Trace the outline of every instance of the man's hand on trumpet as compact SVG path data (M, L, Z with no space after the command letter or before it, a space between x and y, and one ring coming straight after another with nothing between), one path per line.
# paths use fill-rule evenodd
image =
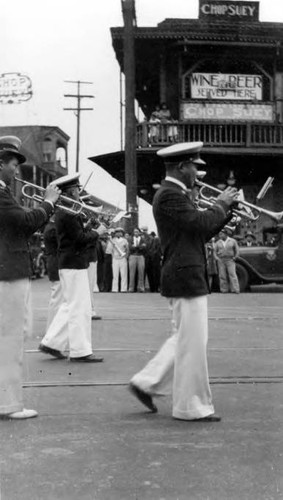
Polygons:
M46 201L52 203L54 206L56 203L61 193L61 190L55 185L49 184L46 189L45 192L44 197L44 201Z
M238 190L235 188L231 187L227 187L217 198L218 201L221 201L225 203L229 206L236 205L237 203Z

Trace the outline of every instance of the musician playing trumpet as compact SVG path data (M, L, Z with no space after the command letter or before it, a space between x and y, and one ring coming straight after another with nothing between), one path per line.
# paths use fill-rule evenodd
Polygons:
M100 235L106 232L106 227L102 224L95 230L89 230L84 228L81 214L74 214L58 209L55 218L56 231L58 239L58 259L60 280L64 299L57 313L39 347L42 352L48 353L60 359L64 357L63 351L69 348L70 354L70 361L95 362L102 362L103 358L92 355L91 321L91 303L87 268L89 264L86 251L88 244L97 240ZM57 185L67 197L78 201L80 196L79 174L65 176L55 181Z
M113 273L112 288L112 292L119 292L119 275L121 278L121 292L127 292L128 284L128 263L129 247L127 239L124 236L124 229L121 227L116 227L113 238L110 238L111 249L112 253L112 269Z

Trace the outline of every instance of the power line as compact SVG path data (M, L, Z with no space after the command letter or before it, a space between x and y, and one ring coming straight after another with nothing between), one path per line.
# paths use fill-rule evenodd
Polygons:
M82 81L76 80L77 81L69 80L65 80L66 83L77 84L77 94L64 94L64 97L77 99L77 107L73 107L63 108L64 110L73 111L75 112L77 119L77 131L76 154L76 172L80 171L79 170L79 163L80 143L80 115L81 111L89 111L95 109L88 107L81 107L81 98L94 98L94 95L85 94L81 94L81 85L92 85L93 82Z

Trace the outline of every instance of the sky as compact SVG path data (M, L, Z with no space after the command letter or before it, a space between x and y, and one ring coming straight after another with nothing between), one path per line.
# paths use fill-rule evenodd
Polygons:
M87 159L88 157L120 150L120 121L119 68L112 45L110 27L123 26L121 0L51 0L44 2L37 0L14 0L10 2L2 2L1 9L0 48L1 73L18 72L28 75L32 79L33 97L26 103L10 105L0 105L0 125L47 125L58 126L71 137L69 144L69 173L75 172L76 131L76 117L72 111L64 111L63 107L73 107L75 100L62 97L66 93L75 93L75 86L63 82L67 80L77 80L94 82L83 87L82 93L93 94L95 99L83 99L85 107L94 107L93 111L81 112L80 168L82 183L92 170L94 173L87 187L93 194L125 209L125 187ZM166 18L198 18L198 0L136 0L137 26L154 26ZM260 0L260 21L283 22L283 7L282 0ZM150 206L141 200L140 205L140 225L147 224L150 230L155 229Z

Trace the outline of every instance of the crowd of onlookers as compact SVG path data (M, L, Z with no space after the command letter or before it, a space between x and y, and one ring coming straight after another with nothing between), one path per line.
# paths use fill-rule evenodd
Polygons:
M159 239L153 231L149 233L147 226L134 229L132 234L126 233L122 227L117 227L108 231L108 233L100 237L95 250L96 255L95 258L97 269L96 285L94 291L107 292L158 292L160 284L161 254L161 249Z

